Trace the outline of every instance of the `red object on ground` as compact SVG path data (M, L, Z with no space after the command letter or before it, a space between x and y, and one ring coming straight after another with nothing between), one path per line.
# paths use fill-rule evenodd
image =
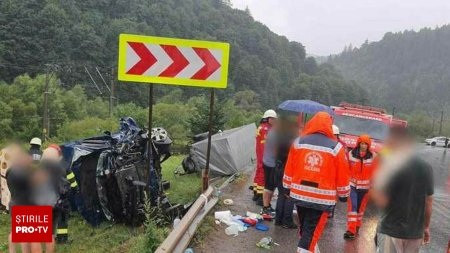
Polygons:
M262 214L263 220L270 221L274 218L270 215L268 214L267 214Z
M244 218L242 221L247 224L253 226L255 226L258 222L259 221L246 217L248 218Z

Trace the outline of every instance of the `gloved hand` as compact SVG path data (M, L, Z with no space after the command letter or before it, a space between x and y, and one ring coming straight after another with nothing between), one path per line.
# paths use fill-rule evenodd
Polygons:
M343 203L347 202L348 197L339 197L339 201L341 202L345 202Z

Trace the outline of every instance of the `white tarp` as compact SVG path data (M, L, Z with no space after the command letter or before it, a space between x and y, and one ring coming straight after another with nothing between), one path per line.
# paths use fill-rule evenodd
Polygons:
M230 175L243 170L254 161L256 156L255 147L255 140L256 128L255 124L251 124L244 126L224 131L224 132L216 134L212 136L210 163L210 173L216 175ZM208 140L206 139L192 145L192 152L194 153L201 167L204 168L206 161L206 155Z

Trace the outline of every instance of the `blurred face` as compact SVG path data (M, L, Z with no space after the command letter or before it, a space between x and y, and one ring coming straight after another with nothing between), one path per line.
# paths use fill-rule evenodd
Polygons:
M368 149L368 144L363 142L361 143L360 144L360 151L366 152Z
M389 135L385 143L386 147L392 150L407 148L412 147L414 143L413 144L413 140L408 138L409 137L404 137L393 135Z
M276 124L277 120L276 118L269 118L268 121L269 124L272 125Z
M290 127L290 129L293 134L297 134L299 130L298 124L294 122L291 122Z
M9 152L8 152L13 165L20 167L26 167L32 163L32 158L21 146L13 144L8 148Z

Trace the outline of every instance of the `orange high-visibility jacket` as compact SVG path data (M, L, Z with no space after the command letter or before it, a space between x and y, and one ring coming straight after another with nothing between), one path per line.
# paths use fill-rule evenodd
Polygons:
M358 138L356 147L348 153L349 157L350 167L350 185L358 189L370 189L372 184L372 179L375 170L378 166L378 158L376 154L370 151L371 141L370 136L366 135L362 135ZM366 143L369 147L364 157L361 157L359 147L362 142Z
M348 197L350 188L349 183L349 167L344 147L338 142L332 132L332 120L330 114L323 112L319 112L306 124L301 137L295 140L290 150L283 179L283 187L290 189L290 197L298 200L297 204L319 210L323 210L327 211L331 210L336 203L337 196L342 197Z

